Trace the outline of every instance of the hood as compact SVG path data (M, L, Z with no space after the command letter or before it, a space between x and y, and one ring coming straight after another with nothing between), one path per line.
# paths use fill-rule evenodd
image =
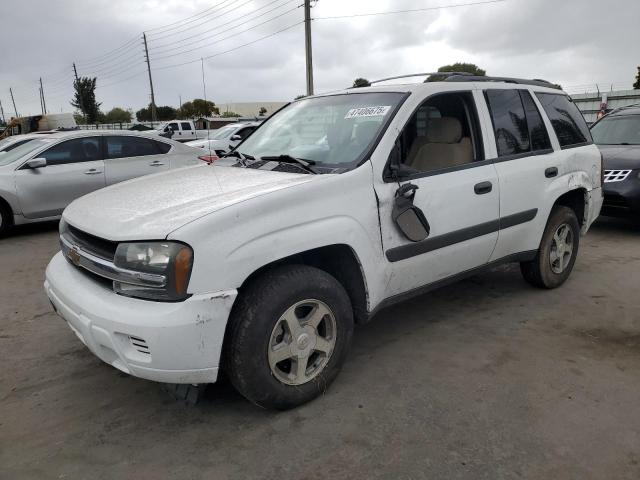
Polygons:
M624 170L629 170L640 169L640 145L601 145L599 148L603 156L605 170L619 169Z
M200 165L152 175L125 182L91 193L72 202L63 213L65 221L82 230L98 237L114 241L162 239L174 230L201 217L234 204L265 194L318 179L321 175L297 174L232 167Z

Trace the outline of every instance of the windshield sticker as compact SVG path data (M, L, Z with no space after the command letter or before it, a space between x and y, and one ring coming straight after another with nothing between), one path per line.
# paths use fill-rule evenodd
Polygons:
M348 111L344 118L345 119L357 118L362 117L366 117L383 116L387 114L391 108L391 106L373 106L371 107L366 107L354 108Z

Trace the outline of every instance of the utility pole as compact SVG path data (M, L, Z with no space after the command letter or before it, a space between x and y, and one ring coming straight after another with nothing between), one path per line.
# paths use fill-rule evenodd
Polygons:
M44 115L44 109L42 97L42 88L40 85L39 90L39 97L41 108L42 115Z
M146 35L143 31L143 37L145 52L145 59L147 64L151 95L151 108L152 122L155 122L157 118L156 106L155 101L151 70Z
M40 88L42 103L43 114L47 114L46 103L43 88L42 79L40 76Z
M311 21L311 0L304 0L305 26L305 42L306 64L306 73L307 95L309 96L314 94L313 68L312 55Z
M82 96L78 90L76 92L78 95L80 106L83 116L85 124L87 123L86 120L86 116L85 109L83 103ZM74 75L76 82L77 86L78 84L79 86L77 70L75 62L73 64Z
M10 88L10 93L14 109L14 110L16 117L14 118L19 118L18 112L16 107L15 100L13 94L11 86Z

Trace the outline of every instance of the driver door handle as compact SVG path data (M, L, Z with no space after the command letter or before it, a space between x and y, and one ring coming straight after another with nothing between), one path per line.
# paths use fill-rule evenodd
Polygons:
M84 172L85 175L92 175L101 174L102 172L103 171L93 168Z
M474 190L477 195L480 195L490 193L492 190L492 183L488 181L487 181L476 184L474 187Z
M149 164L151 166L163 166L164 164L164 163L157 160Z

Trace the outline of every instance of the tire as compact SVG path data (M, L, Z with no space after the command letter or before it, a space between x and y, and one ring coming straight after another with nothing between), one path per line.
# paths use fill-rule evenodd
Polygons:
M3 204L2 200L0 198L0 238L4 237L12 226L12 219L11 210L7 206Z
M580 228L576 214L573 210L565 206L555 206L552 210L543 235L536 257L532 261L520 263L522 275L528 283L539 288L553 289L558 287L566 281L573 269L579 248ZM565 240L559 242L563 236Z
M323 394L341 369L350 347L354 326L352 305L344 288L334 277L317 268L301 265L286 265L269 270L250 284L235 302L225 340L223 367L235 388L245 397L256 405L266 408L284 410L301 405Z

